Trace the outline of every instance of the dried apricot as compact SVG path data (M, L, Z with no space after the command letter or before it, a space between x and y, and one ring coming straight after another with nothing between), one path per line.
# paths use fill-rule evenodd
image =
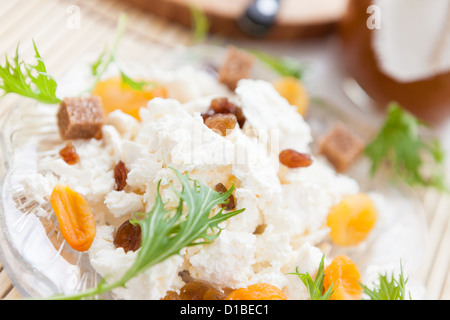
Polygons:
M78 251L85 251L89 249L96 234L96 225L94 215L90 207L82 195L74 191L67 186L57 185L54 188L50 198L51 205L57 217L62 235L63 237L72 248Z
M325 273L324 280L324 291L327 291L332 285L332 294L329 300L360 300L362 297L362 289L360 285L361 279L359 271L356 265L348 256L341 255L334 258L330 264L326 268L324 272Z
M293 77L283 77L274 83L275 88L281 96L285 98L291 105L296 106L299 114L305 116L308 110L309 106L309 96L302 82L297 79Z
M104 109L107 114L118 109L138 119L139 119L139 111L141 107L147 106L148 101L156 97L167 98L167 92L164 87L160 86L145 88L142 90L136 90L132 88L127 84L123 83L122 79L117 77L118 78L110 78L100 82L94 87L92 94L99 96L102 101Z
M345 246L353 246L358 244L365 240L375 226L378 216L376 208L369 196L363 193L344 196L342 200L336 205L331 208L327 218L327 226L331 229L330 234L332 241L338 245Z
M226 300L287 300L287 298L283 292L283 291L276 287L270 284L264 283L257 284L251 285L245 288L241 288L234 290L227 296Z

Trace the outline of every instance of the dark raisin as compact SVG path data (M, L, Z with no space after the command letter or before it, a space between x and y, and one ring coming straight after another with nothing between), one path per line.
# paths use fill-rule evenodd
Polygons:
M127 184L126 182L127 178L127 173L128 175L127 169L125 165L122 161L119 161L116 165L114 169L114 175L116 188L114 189L117 191L121 191L125 188Z
M222 204L221 207L228 211L234 210L236 207L236 203L235 198L232 193L228 198L227 201L229 201L225 204ZM218 183L215 188L217 192L221 193L222 194L228 191L226 187L226 186L221 183Z
M117 230L114 239L114 244L116 248L121 247L123 248L125 252L131 251L135 251L140 248L141 242L141 228L138 224L134 225L127 219Z

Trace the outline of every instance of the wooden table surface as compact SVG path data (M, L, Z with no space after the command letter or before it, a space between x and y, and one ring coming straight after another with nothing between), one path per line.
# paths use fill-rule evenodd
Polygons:
M77 60L80 55L90 52L99 52L112 40L119 16L123 11L128 14L130 22L121 46L130 54L142 55L143 49L148 57L156 59L170 49L178 45L188 45L192 43L191 31L153 15L145 13L118 0L0 0L0 53L14 54L18 42L20 42L20 51L27 57L33 55L31 39L35 40L51 74L57 78L62 76ZM428 299L450 299L450 202L448 197L431 190L422 193L421 199L427 211L427 217L430 233L428 256L423 269L423 277L426 283L427 295ZM21 295L13 286L0 261L0 299L20 299ZM13 95L0 98L0 118L13 106L19 98Z

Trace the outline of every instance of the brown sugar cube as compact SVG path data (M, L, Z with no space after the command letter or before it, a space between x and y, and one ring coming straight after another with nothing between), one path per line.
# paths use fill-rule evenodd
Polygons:
M227 86L231 90L235 90L236 87L239 80L248 78L251 76L254 59L253 55L244 51L232 46L228 48L226 58L224 63L219 71L219 81Z
M59 110L57 114L57 121L61 137L65 140L74 139L84 139L97 138L101 133L101 129L105 121L105 117L101 100L99 96L90 96L86 97L76 97L66 98L61 102Z
M338 124L325 136L321 139L319 153L325 156L335 168L337 172L341 173L347 170L364 150L365 144L363 140L359 137L347 129L342 124Z

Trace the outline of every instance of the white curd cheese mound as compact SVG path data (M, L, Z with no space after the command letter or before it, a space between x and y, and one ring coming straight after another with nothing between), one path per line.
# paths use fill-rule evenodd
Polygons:
M203 247L199 252L189 258L190 265L188 269L190 275L197 279L204 280L212 284L222 288L226 287L237 288L247 286L250 278L253 274L252 266L255 262L255 235L247 232L236 232L223 230L219 237L211 244Z
M135 213L142 212L143 208L143 199L142 195L137 194L133 193L128 193L123 190L121 191L117 191L113 190L105 196L105 204L110 211L114 216L118 218L124 216L130 216Z
M329 209L345 195L357 193L360 189L355 181L339 174L316 158L308 168L290 169L279 164L279 151L289 148L302 152L309 152L312 139L310 127L289 103L281 97L270 83L260 80L240 80L234 95L209 74L188 67L172 72L152 70L151 77L168 88L170 99L155 98L139 111L140 121L120 111L110 112L102 131L102 139L73 141L81 162L71 166L64 162L57 153L47 155L39 164L39 171L24 188L38 203L44 203L56 183L65 184L84 195L91 204L96 205L95 215L106 212L121 221L137 212L149 212L153 207L159 182L162 201L169 207L177 207L179 199L176 191L182 187L171 167L213 188L220 182L229 187L235 185L234 195L237 209L245 208L244 212L222 223L220 236L211 243L191 247L143 272L128 282L125 288L114 289L113 296L120 299L162 299L168 291L179 291L184 283L178 272L187 270L194 279L206 281L219 288L238 288L257 283L269 283L281 288L289 299L309 299L308 291L298 276L288 274L297 271L312 274L316 272L323 254L317 246L327 234L326 219ZM109 282L119 279L133 263L139 251L125 253L123 249L114 247L113 240L116 225L110 221L110 225L98 225L96 237L89 251L90 262L95 270ZM205 126L201 113L205 113L214 97L228 97L241 108L246 118L245 126L241 129L238 125L225 137ZM128 171L126 190L115 191L114 168L118 161L123 161Z
M243 108L243 112L246 118L247 123L261 140L271 140L270 135L276 135L279 139L279 148L273 149L278 154L280 150L289 149L293 149L299 152L309 152L309 144L312 140L310 129L308 125L303 119L294 106L289 105L286 99L282 98L271 84L262 80L252 80L247 79L239 81L236 94Z

